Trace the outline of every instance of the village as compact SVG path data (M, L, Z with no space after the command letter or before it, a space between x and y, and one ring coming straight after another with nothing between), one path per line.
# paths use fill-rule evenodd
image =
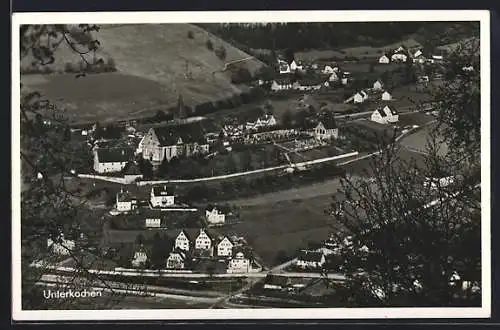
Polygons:
M396 90L409 85L414 87L413 95L424 95L427 87L440 83L444 74L442 65L447 60L443 55L425 54L419 49L411 49L401 46L367 64L367 72L356 72L356 67L348 63L323 63L278 59L275 72L256 78L251 82L254 88L264 89L267 97L232 115L196 116L189 112L180 93L171 120L145 124L134 120L113 124L94 123L73 128L71 136L88 147L88 157L93 160L85 167L70 170L77 180L86 180L104 185L108 182L119 189L109 203L102 217L103 229L100 249L111 261L107 267L116 274L132 273L137 274L160 269L162 274L198 274L214 276L218 274L237 274L260 278L259 292L281 292L296 293L309 286L301 279L311 279L325 271L341 278L343 265L338 262L341 249L352 246L348 236L340 240L329 237L298 249L286 260L272 264L263 260L246 238L247 233L224 229L241 221L238 209L226 202L236 195L238 189L230 190L217 202L209 197L191 199L189 194L174 192L174 185L193 182L230 181L234 176L251 177L268 172L278 177L310 171L320 164L338 164L377 152L376 139L390 135L403 135L435 120L432 106L424 96L420 105L408 103L409 96L398 97ZM61 232L61 240L47 239L47 247L56 255L66 257L78 250L82 235L73 237ZM401 81L391 77L387 72L402 76ZM391 71L378 71L383 66L392 67ZM114 241L107 236L126 236ZM473 67L463 67L463 71L473 71ZM364 246L359 252L366 253L368 248ZM130 186L140 188L131 192Z

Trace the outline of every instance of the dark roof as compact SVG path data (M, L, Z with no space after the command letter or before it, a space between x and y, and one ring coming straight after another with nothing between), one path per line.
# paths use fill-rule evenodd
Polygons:
M161 146L176 145L180 137L184 143L206 143L205 133L206 133L202 126L197 122L191 123L186 123L179 125L169 125L161 127L156 127L152 128L159 140Z
M132 158L134 154L134 150L131 148L100 148L96 150L99 162L101 163L122 162L127 162Z
M170 255L176 253L174 254L178 254L180 255L182 259L186 259L186 252L183 250L179 248L174 248L173 251L170 252L169 256L170 258Z
M126 191L121 191L117 193L117 197L118 201L130 201L136 199L136 197L134 196L129 192L125 190Z
M275 82L280 85L285 85L292 84L293 81L291 77L279 77L274 79Z
M161 186L153 186L152 189L154 196L172 196L172 190L170 190L165 186L167 185L163 185Z
M297 260L312 262L320 262L323 256L323 253L314 251L302 250L299 254L297 258L299 259Z

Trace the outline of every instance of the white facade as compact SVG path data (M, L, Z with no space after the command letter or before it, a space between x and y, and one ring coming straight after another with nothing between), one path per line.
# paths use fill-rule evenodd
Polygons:
M211 224L221 224L225 223L225 219L226 215L218 210L217 208L213 208L211 211L207 210L206 211L206 217L207 221Z
M60 255L70 255L71 251L75 248L75 241L71 240L67 240L62 237L61 238L61 242L54 242L50 237L47 241L47 245L50 250L54 253Z
M331 66L327 65L325 65L324 70L323 68L322 73L326 74L330 74L334 72L333 68Z
M391 56L392 61L402 62L406 62L407 60L407 55L402 53L396 53Z
M161 219L159 218L146 218L145 221L145 226L148 228L160 228L161 226Z
M175 204L175 196L171 195L167 192L166 187L158 194L155 194L154 186L151 190L150 198L150 202L151 206L155 208L166 207L171 206Z
M122 192L119 193L117 193L116 200L116 207L117 211L122 212L129 212L137 208L137 200L134 198L130 197L126 197L122 200L119 195L124 193Z
M300 64L298 64L294 59L290 64L290 70L293 71L299 70L303 70L303 66Z
M284 74L292 72L289 64L282 60L279 60L278 63L278 69L280 74Z
M302 268L317 268L321 267L325 264L326 260L325 256L322 254L320 259L318 260L303 260L299 258L298 258L296 262L296 266Z
M353 98L353 102L356 103L361 103L368 99L368 95L363 91L356 93Z
M136 155L141 154L143 150L144 143L146 136L142 137L142 138L138 144L138 145L135 152Z
M245 273L250 271L250 261L247 257L246 259L241 251L236 254L236 257L230 260L228 266L227 272L230 273Z
M98 150L94 150L94 162L93 167L94 171L101 174L108 173L120 172L124 169L128 162L128 160L126 160L118 162L101 162L98 158Z
M291 82L278 82L275 80L274 80L271 85L271 90L274 91L288 90L292 89L292 85L293 86Z
M392 100L392 96L389 92L385 91L384 91L381 96L381 99L384 101L388 101Z
M195 240L195 249L197 249L208 250L212 248L212 241L211 239L206 232L202 229L200 229L200 233L199 234Z
M217 256L222 257L228 257L232 256L233 243L226 237L224 237L224 239L220 241L217 245Z
M337 139L338 137L338 128L332 128L328 129L320 122L314 129L314 137L319 140L328 140L333 138Z
M184 231L181 231L175 240L174 249L177 248L185 251L189 251L190 249L190 243L189 239Z
M338 81L339 79L338 74L336 72L332 72L328 79L328 81L333 82Z
M390 58L388 56L384 55L383 55L379 58L378 62L381 64L389 64L390 62Z
M382 124L394 123L398 121L399 117L397 113L392 111L388 106L385 106L385 107L381 109L377 109L372 113L371 118L372 121Z

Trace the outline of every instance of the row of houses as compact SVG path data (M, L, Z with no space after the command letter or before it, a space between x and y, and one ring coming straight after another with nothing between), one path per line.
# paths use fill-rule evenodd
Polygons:
M166 269L184 270L188 269L191 260L199 258L222 260L227 262L227 273L242 273L261 270L256 265L250 255L245 255L244 248L245 242L243 238L225 236L217 237L212 233L200 227L199 231L191 229L181 229L175 237L174 244L172 250L167 257L166 264ZM144 266L148 260L148 251L144 246L140 246L135 252L131 261L132 266L137 267Z
M348 84L350 80L350 72L333 72L329 74L312 75L298 79L291 75L281 75L270 82L270 90L274 92L291 90L302 91L314 91L333 86L335 83L339 82L344 85ZM267 82L259 81L259 84L264 84Z

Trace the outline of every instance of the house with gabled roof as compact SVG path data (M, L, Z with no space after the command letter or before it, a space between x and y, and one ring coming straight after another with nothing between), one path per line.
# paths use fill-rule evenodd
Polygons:
M151 188L150 197L150 206L154 208L159 208L171 206L175 204L175 195L167 190L167 185L162 185L164 186L154 186Z
M250 259L246 257L244 253L242 251L238 251L237 253L236 251L235 257L230 260L228 264L228 267L227 272L230 273L246 273L250 271L250 263L251 265Z
M205 229L201 228L200 227L199 233L196 238L195 241L195 249L209 250L212 249L213 245L213 239Z
M133 158L134 154L133 149L126 147L119 147L115 148L98 148L94 150L94 162L93 167L94 171L101 174L108 173L114 173L122 171L126 166L129 161Z
M137 207L137 198L128 191L121 188L121 189L116 195L116 210L120 212L129 212L136 209Z
M48 238L47 241L47 246L50 251L55 254L62 255L70 255L71 251L73 251L75 247L75 240L65 238L64 234L61 233L58 238L58 239L53 240L52 238Z
M378 123L383 124L393 123L398 121L399 117L397 112L394 108L387 106L386 106L382 108L378 108L372 113L371 118L371 120Z
M151 163L158 164L165 160L168 161L175 157L185 156L188 157L199 154L205 154L209 152L209 145L205 136L205 132L199 123L186 123L179 125L170 125L159 127L152 127L145 136L143 141L142 152L143 159L149 160Z
M295 265L300 268L306 269L307 268L311 269L318 268L322 267L325 263L326 259L323 253L315 251L303 250L302 249L299 253L295 262Z
M391 60L395 62L405 62L407 61L409 56L408 52L405 48L401 46L391 55Z
M226 236L224 236L217 244L217 256L222 257L231 257L234 245L234 243Z
M390 101L392 100L392 96L388 91L384 91L381 95L381 100L384 101Z
M368 99L368 95L365 91L361 91L354 94L353 98L353 102L356 103L362 103L366 100Z
M177 270L185 269L186 267L187 256L186 251L178 248L173 248L175 249L171 252L169 254L166 261L166 268L169 269L179 269Z
M334 116L328 115L324 115L315 120L310 120L306 122L306 131L313 137L318 140L324 141L325 140L338 139L338 127Z
M208 206L205 210L205 217L208 223L212 225L223 224L224 224L226 220L226 216L230 211L230 210L224 207L220 206Z

